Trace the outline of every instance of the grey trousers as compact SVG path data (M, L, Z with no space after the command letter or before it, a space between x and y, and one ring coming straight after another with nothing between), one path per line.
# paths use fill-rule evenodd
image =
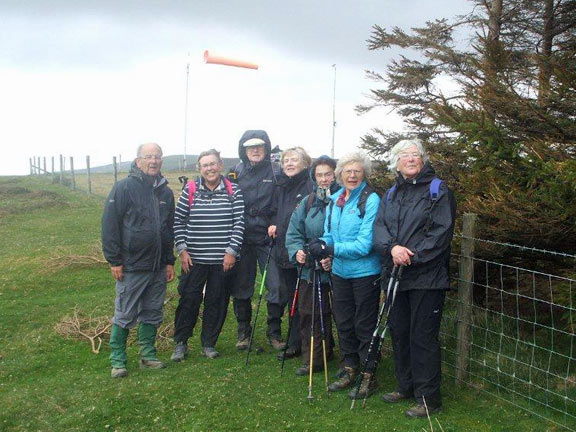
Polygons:
M156 326L160 325L163 319L163 306L166 290L166 271L164 267L162 270L154 272L125 272L122 281L116 281L116 288L115 311L114 315L113 323L123 328L132 328L139 322Z

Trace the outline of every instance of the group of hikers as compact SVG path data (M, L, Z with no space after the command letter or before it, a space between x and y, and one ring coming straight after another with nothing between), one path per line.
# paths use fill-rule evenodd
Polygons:
M219 152L213 149L200 153L197 162L200 178L185 183L177 202L161 173L162 149L155 143L140 145L128 177L116 183L107 199L102 220L102 247L116 283L115 311L110 339L112 378L127 376L126 342L130 328L137 326L141 368L162 369L166 365L158 359L155 347L157 329L162 321L166 284L174 278L175 249L180 258L179 299L174 320L174 351L170 360L181 362L189 355L188 341L197 322L202 302L201 353L212 360L220 355L215 347L227 315L230 296L237 324L237 350L250 352L252 341L252 306L258 266L266 289L267 339L282 361L300 356L302 360L296 375L308 375L325 370L327 361L333 357L335 343L332 333L332 319L337 329L340 368L334 381L326 387L332 392L348 389L351 400L368 398L378 388L375 372L381 349L372 345L381 320L391 334L397 389L381 396L388 404L413 399L417 404L405 412L410 417L422 417L441 410L441 354L438 340L445 294L450 287L449 272L450 245L454 229L455 199L447 185L436 177L423 144L419 139L401 140L390 150L389 169L397 175L393 187L381 195L367 182L372 170L370 158L360 150L345 155L337 161L324 155L313 161L304 148L298 146L282 151L279 164L271 160L271 142L265 130L248 130L240 137L238 151L241 162L226 176ZM381 288L395 285L393 293L388 289L386 318L380 305ZM287 340L282 337L283 315L288 314L290 325Z

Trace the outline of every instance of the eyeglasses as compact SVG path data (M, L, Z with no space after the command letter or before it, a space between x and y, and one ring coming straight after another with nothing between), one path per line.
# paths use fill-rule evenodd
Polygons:
M160 155L146 155L139 158L149 161L152 160L162 160L162 156Z
M207 169L215 167L220 163L216 162L209 162L211 163L204 164L200 164L200 168L203 169Z
M360 170L349 169L342 171L343 175L348 176L349 176L353 174L356 176L361 175L359 174L363 173L363 170Z
M403 153L399 153L399 158L405 160L405 159L414 158L416 159L421 158L421 154L417 152L410 152L412 153L405 152L401 152Z

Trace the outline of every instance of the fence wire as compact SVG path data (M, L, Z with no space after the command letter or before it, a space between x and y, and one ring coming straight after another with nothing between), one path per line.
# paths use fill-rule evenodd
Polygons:
M463 258L472 260L474 268L472 284L473 296L470 316L458 316L459 297L453 292L447 298L445 317L441 331L443 351L444 374L456 378L458 352L457 327L466 324L470 329L470 343L465 384L501 399L568 430L576 430L576 280L574 276L574 262L567 262L562 275L525 268L483 258L480 250L472 258L453 253L453 260L457 265ZM569 258L575 256L526 247L533 252ZM466 281L461 279L458 271L454 271L454 286ZM503 248L517 247L509 244L488 241L491 246L497 245ZM476 242L485 242L485 240L468 238ZM541 259L535 263L546 262Z

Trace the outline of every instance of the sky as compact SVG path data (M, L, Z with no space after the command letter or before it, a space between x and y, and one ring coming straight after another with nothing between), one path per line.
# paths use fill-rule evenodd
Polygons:
M84 168L86 155L90 155L93 166L110 163L115 155L123 161L134 158L138 144L157 141L167 155L198 152L214 147L226 157L237 157L238 140L245 129L266 129L274 145L284 149L300 144L314 157L330 153L332 141L332 114L335 107L336 125L334 143L336 157L358 148L362 137L373 128L401 130L403 126L399 118L385 107L360 116L353 111L356 105L369 103L368 93L376 84L366 78L366 70L384 72L387 63L397 54L393 51L368 51L366 44L373 25L408 28L421 25L426 21L468 12L472 4L465 0L296 0L286 1L264 0L1 0L0 5L0 138L6 163L0 166L0 175L28 174L30 157L74 156L76 169ZM217 55L258 63L258 71L203 63L204 50ZM188 80L188 107L186 111L186 84Z

